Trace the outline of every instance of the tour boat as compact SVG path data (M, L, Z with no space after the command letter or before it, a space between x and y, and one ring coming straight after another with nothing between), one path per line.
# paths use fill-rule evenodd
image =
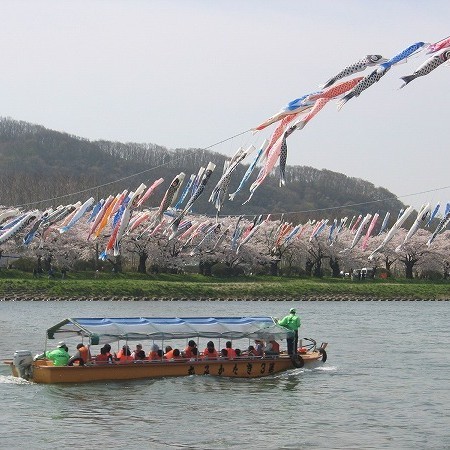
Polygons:
M278 354L266 354L259 356L246 355L234 358L220 357L210 359L200 354L197 358L144 360L135 360L124 363L115 362L97 362L93 359L77 365L65 366L55 366L52 361L43 356L34 358L29 350L19 350L15 352L13 360L6 361L11 367L13 375L37 383L78 383L143 379L197 375L208 375L224 377L252 378L268 376L285 371L324 363L327 358L326 347L328 343L322 343L319 348L313 339L302 338L308 342L292 356L283 351ZM100 346L105 344L116 345L119 350L123 344L140 342L146 348L157 342L162 348L166 343L184 348L189 340L195 340L199 350L204 342L213 340L217 349L225 347L225 341L231 341L234 346L242 345L246 349L249 344L256 340L268 341L273 339L279 343L292 336L293 332L277 324L277 320L270 317L227 317L149 318L68 318L48 329L46 333L45 349L56 347L48 342L52 340L64 340L69 346L69 350L72 355L78 342L89 346L91 354L100 353Z

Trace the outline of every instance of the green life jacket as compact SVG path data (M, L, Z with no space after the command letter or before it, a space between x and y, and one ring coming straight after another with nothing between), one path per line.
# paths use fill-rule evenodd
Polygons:
M70 358L70 355L62 348L57 348L57 349L47 352L46 353L46 357L51 360L53 361L54 366L66 366Z

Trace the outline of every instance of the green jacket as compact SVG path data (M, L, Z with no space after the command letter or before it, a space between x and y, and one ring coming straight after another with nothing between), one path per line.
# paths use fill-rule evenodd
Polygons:
M62 348L56 348L55 350L49 351L46 352L45 355L48 359L52 360L54 365L57 366L63 366L67 365L68 361L69 361L70 357L69 353L67 352Z
M279 321L278 320L278 325L282 326L290 330L297 331L301 324L300 318L294 314L289 314Z

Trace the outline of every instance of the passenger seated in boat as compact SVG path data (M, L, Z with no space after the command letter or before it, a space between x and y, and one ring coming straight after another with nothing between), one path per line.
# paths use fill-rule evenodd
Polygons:
M114 355L116 360L120 359L120 358L124 353L130 355L131 357L131 351L128 345L123 345L121 349Z
M170 346L166 346L165 349L164 358L167 359L172 359L173 357L173 348Z
M78 362L78 365L83 365L89 362L91 359L90 351L88 346L86 346L82 343L81 343L77 345L77 350L75 354L69 359L68 364L70 366L71 366L76 362Z
M255 355L255 347L252 345L250 345L246 351L242 352L242 356L247 356L254 357Z
M68 352L68 348L64 342L60 341L57 346L57 348L51 351L47 351L45 354L45 357L52 361L54 366L67 366L70 356Z
M120 363L126 363L130 361L133 361L134 359L131 355L131 351L128 345L124 345L121 350L117 353L116 358L119 362Z
M235 349L234 350L236 357L241 357L241 349L237 348Z
M264 343L263 341L259 339L255 339L254 356L258 356L262 357L264 354Z
M198 350L197 346L196 348L195 346L192 350L192 357L190 358L191 362L193 360L197 360L199 355Z
M143 350L142 346L141 344L137 344L131 355L132 355L135 360L140 359L137 356L139 352ZM145 355L145 352L144 353Z
M160 355L158 352L160 351L158 344L153 344L150 351L148 355L148 359L151 360L158 360L162 358L162 350Z
M226 348L225 348L221 350L220 355L221 358L225 358L228 359L228 352Z
M182 353L182 354L185 358L189 358L189 359L193 357L193 349L198 347L194 340L189 340L188 345L184 350Z
M72 367L76 362L77 364L75 365L79 365L83 366L86 362L87 363L90 358L90 354L89 349L86 345L86 348L83 343L81 343L76 346L77 350L74 355L70 358L67 365Z
M203 358L206 359L210 359L217 358L218 356L218 354L212 341L210 341L207 343L207 347L204 349L203 354Z
M226 344L227 356L229 359L233 359L236 357L236 353L234 349L232 347L232 343L231 341L227 341Z
M269 337L269 341L264 350L265 355L279 355L280 351L280 347L279 343L276 342L273 337Z
M183 359L183 355L182 357L180 350L176 348L176 349L173 350L172 357L171 359L174 360L178 360Z
M112 363L112 359L113 360L112 356L107 349L106 345L100 349L100 354L95 357L95 362L98 363Z
M115 361L114 360L114 357L112 353L111 352L111 346L110 344L106 344L102 347L105 349L106 353L108 356L111 362Z
M141 350L134 356L134 360L139 362L142 361L147 360L147 358L145 352L146 351Z
M172 349L169 345L166 349L166 351L168 347L170 348L164 356L167 360L183 359L182 358L181 353L179 349L175 348L176 349Z

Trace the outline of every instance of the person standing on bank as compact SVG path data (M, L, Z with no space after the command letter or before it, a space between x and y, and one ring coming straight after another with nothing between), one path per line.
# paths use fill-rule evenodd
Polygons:
M294 337L287 338L287 346L288 354L292 356L296 351L298 343L298 330L301 324L300 318L296 314L296 308L291 308L288 315L283 318L277 322L279 325L290 330L294 331Z

